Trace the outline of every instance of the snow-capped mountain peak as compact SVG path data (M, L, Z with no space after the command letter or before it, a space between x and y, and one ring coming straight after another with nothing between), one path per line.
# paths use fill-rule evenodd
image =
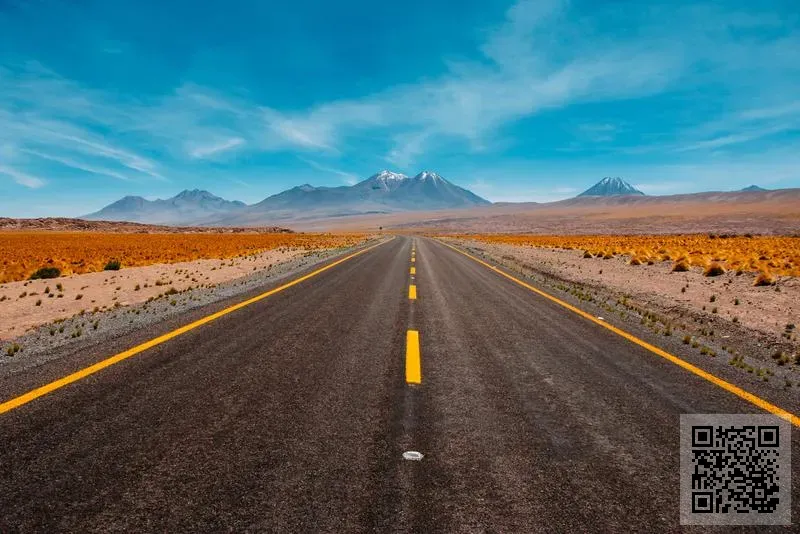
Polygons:
M423 171L414 178L420 181L433 180L431 181L444 180L441 176L434 172L427 171Z
M392 180L404 180L408 178L406 175L386 170L383 170L374 177L385 181Z
M593 186L577 196L600 196L605 197L612 196L635 195L644 196L643 192L637 189L624 180L618 177L605 177Z

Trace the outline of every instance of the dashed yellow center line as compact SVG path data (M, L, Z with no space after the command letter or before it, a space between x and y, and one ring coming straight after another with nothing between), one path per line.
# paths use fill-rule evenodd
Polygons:
M104 369L206 324L282 291L320 274L383 244L379 243L358 251L278 287L214 313L122 352L54 381L7 401L0 403L0 414L16 409L36 399L87 377Z
M416 273L416 269L415 267L411 267L410 269L410 273L411 275L415 275Z
M414 300L417 298L417 289L415 284L410 284L409 287L409 299Z
M405 371L406 382L409 384L420 384L422 379L421 368L420 346L419 339L419 332L415 330L407 330L406 354Z
M800 417L769 402L690 363L606 322L601 320L590 314L522 281L498 268L472 255L446 243L439 241L445 246L479 263L504 277L533 292L565 308L655 354L725 390L766 411L790 421L795 427L800 427Z

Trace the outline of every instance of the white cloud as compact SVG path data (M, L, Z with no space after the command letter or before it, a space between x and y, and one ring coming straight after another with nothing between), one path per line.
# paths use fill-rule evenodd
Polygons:
M59 163L64 166L90 173L114 178L125 181L131 181L130 177L113 170L94 166L69 158L55 155L35 150L27 149L21 149L20 152L34 156L38 158Z
M245 140L240 137L232 137L234 138L225 139L209 145L197 146L193 148L189 151L190 156L197 159L202 159L217 155L231 150L245 144Z
M523 0L509 10L506 22L489 33L481 50L488 61L451 62L449 72L440 78L413 85L401 85L355 100L334 101L298 113L282 114L270 109L265 115L269 130L287 145L304 149L337 150L351 132L365 129L379 131L382 137L389 136L394 145L386 156L387 160L407 167L438 137L467 141L472 150L481 150L502 125L550 108L562 107L578 101L597 101L638 96L660 91L680 75L682 55L668 49L655 49L631 42L603 44L584 42L570 48L558 48L550 37L565 23L564 2Z
M389 162L402 167L406 168L410 166L414 160L414 158L425 151L425 144L431 136L433 132L425 131L408 134L400 134L394 137L394 146L385 159Z
M706 149L714 149L736 144L744 143L784 132L792 128L788 126L775 126L746 132L726 135L702 141L697 142L680 147L677 151L688 151Z
M5 165L0 165L0 174L8 176L15 182L29 188L36 189L44 186L45 182L43 179L10 167Z
M336 175L342 178L345 184L349 185L353 185L360 181L360 177L353 173L326 166L312 160L304 158L299 158L299 159L313 168L322 172Z

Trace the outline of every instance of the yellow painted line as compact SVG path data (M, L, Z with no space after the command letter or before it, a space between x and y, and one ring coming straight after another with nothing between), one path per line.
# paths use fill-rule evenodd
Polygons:
M416 285L412 284L410 285L409 286L409 299L414 300L417 298L417 294Z
M312 272L291 281L283 285L209 315L165 334L155 338L59 379L37 388L0 404L0 414L13 410L47 394L87 377L113 365L213 321L217 319L296 285L362 254L382 244L378 243L349 255Z
M624 338L698 376L727 391L764 410L788 420L796 427L800 427L800 417L769 402L694 365L604 321L598 319L592 315L518 279L496 267L472 255L446 243L439 241L444 245L492 270L510 280L551 301Z
M415 259L412 255L411 262L411 263L415 263Z
M411 275L415 275L416 273L416 269L415 267L411 267L410 269L410 273Z
M421 369L421 361L419 339L419 332L415 330L408 330L407 335L406 355L405 370L406 382L410 384L420 384L422 380Z

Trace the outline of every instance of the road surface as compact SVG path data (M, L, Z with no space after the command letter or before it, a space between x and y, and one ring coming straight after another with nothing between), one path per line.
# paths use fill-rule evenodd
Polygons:
M180 335L0 415L0 531L145 532L273 531L278 532L653 532L678 530L678 425L680 413L763 413L759 408L525 288L434 240L418 237L398 237L283 290ZM7 377L1 386L4 400L115 354L108 346L78 358L53 362L29 377ZM116 341L121 350L144 340L141 335ZM413 450L425 455L421 461L404 460L402 453Z

